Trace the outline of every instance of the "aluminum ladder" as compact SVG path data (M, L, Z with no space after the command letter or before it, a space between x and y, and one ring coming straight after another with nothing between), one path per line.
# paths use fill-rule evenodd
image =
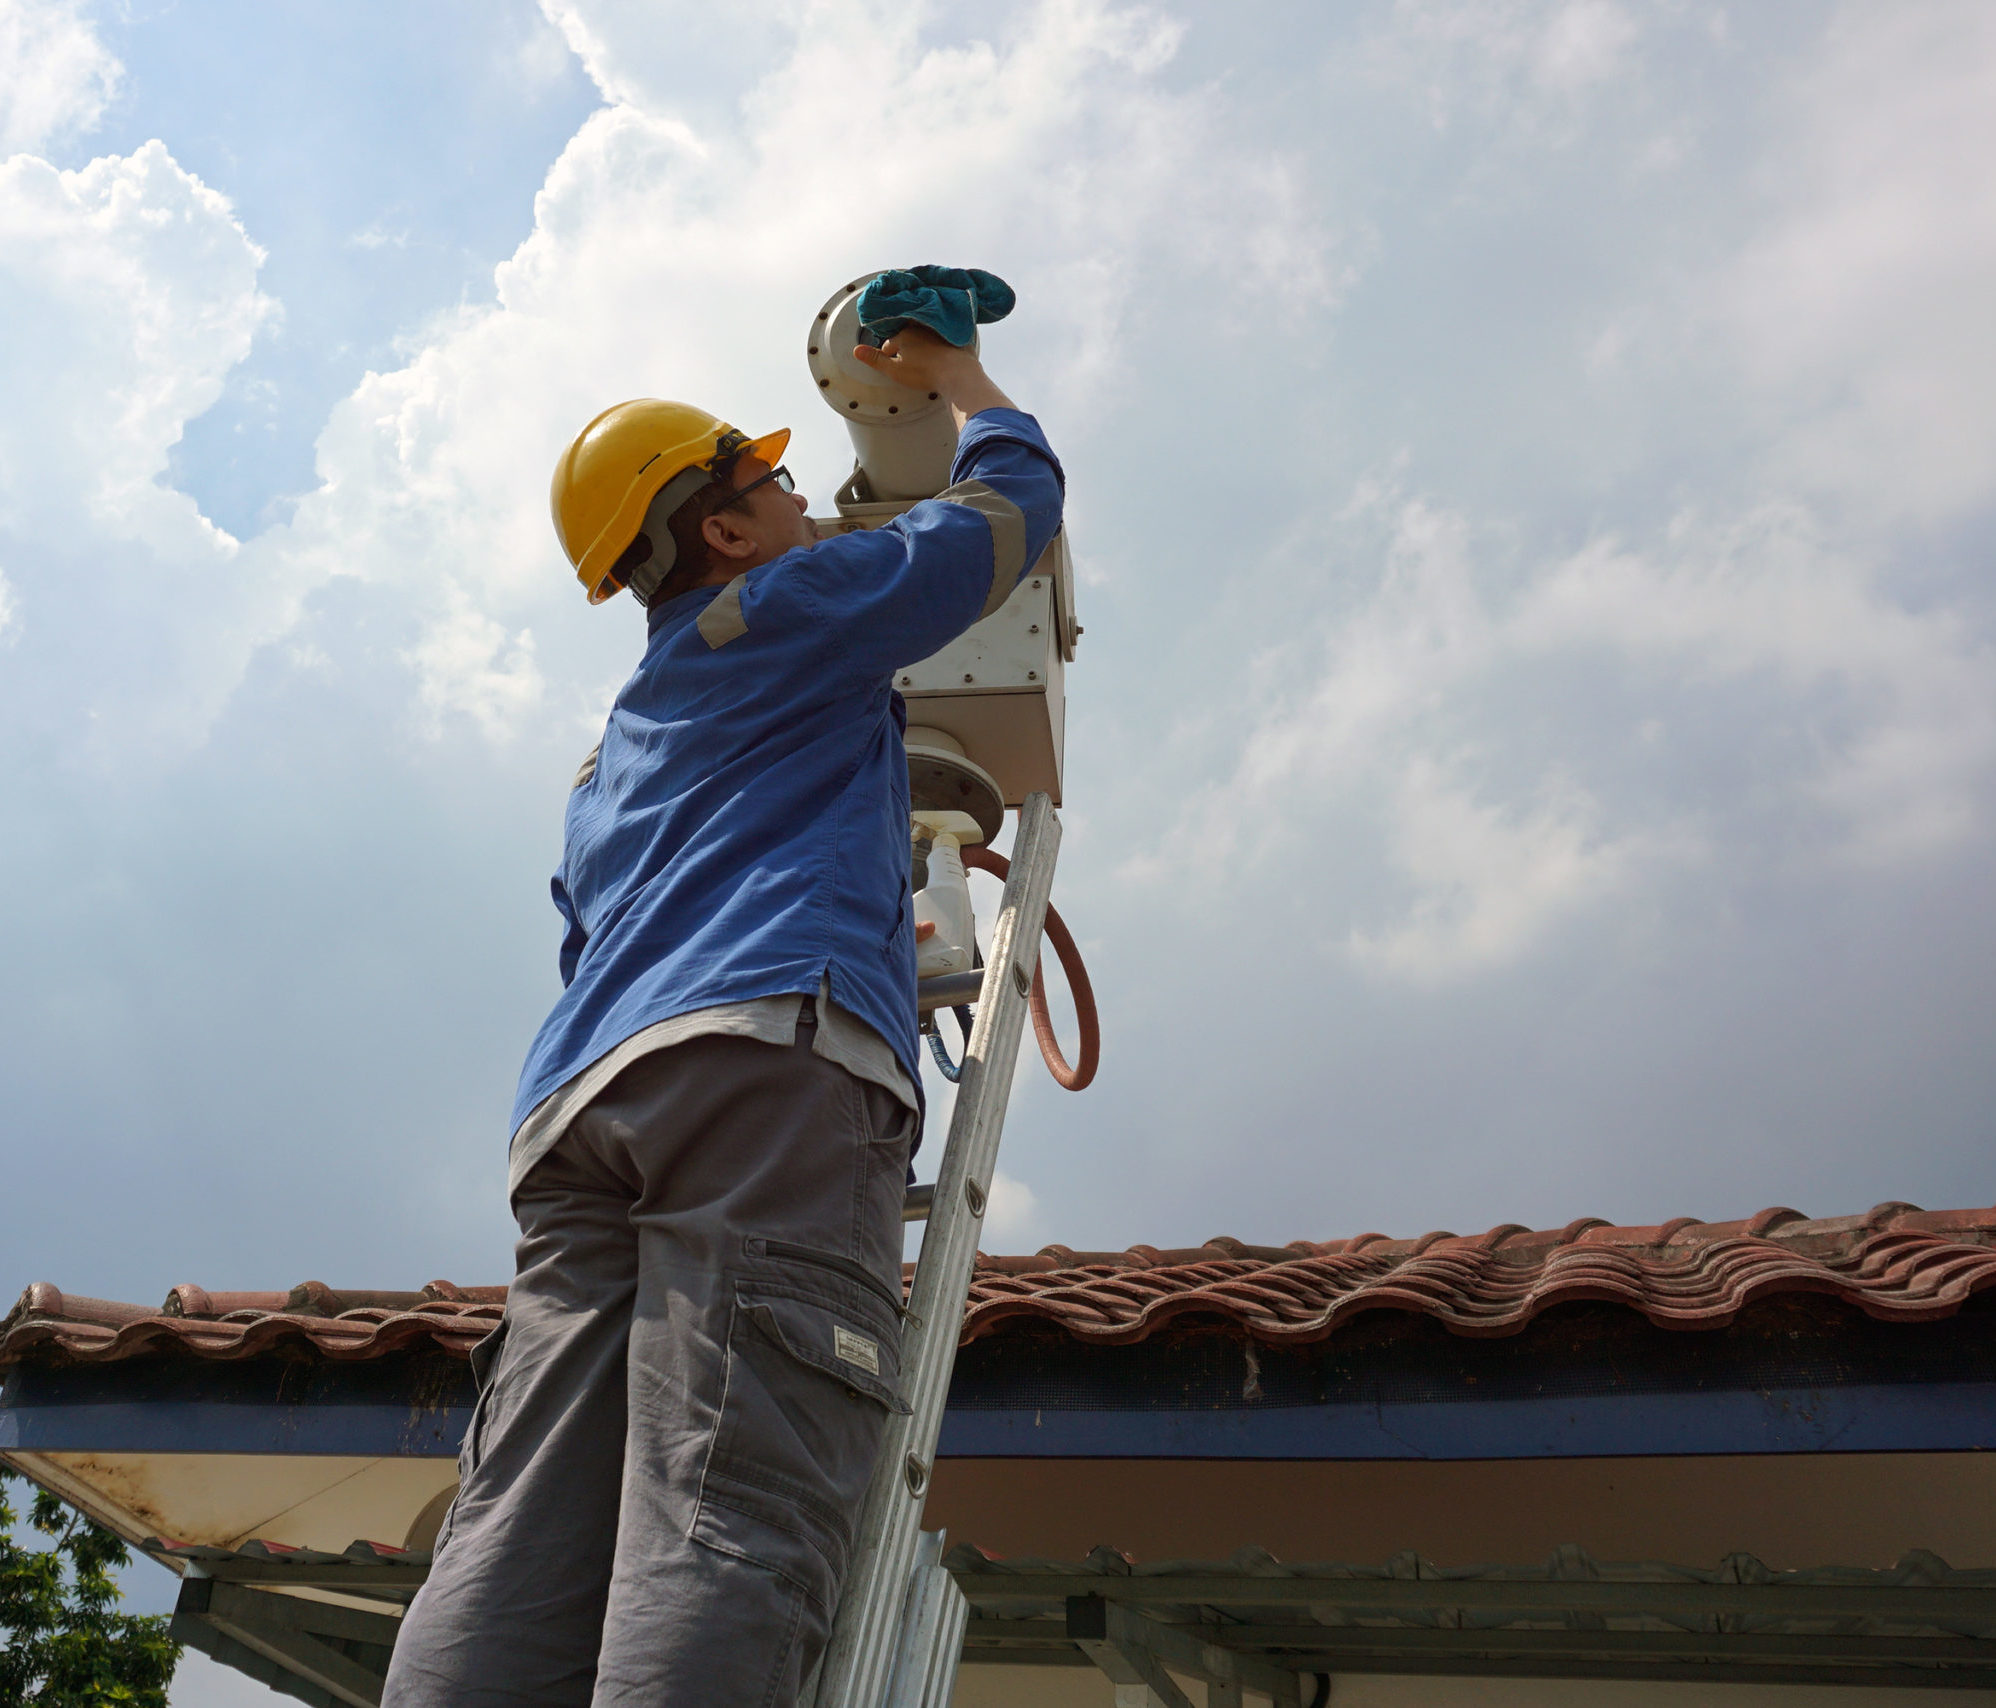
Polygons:
M993 925L991 944L903 1327L901 1377L910 1413L891 1418L856 1529L854 1554L828 1646L818 1671L815 1708L946 1708L953 1692L967 1614L965 1598L942 1565L943 1534L919 1528L1036 966L1061 833L1048 795L1035 792L1022 804L1002 903Z

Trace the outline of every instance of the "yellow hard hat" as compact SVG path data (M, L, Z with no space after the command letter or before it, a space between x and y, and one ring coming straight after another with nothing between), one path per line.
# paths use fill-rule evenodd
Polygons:
M652 555L627 578L635 595L647 602L673 568L676 549L665 523L673 511L714 478L718 466L740 456L753 456L775 467L791 435L786 428L753 440L709 413L688 405L655 399L635 399L607 409L588 424L557 461L550 491L555 531L592 604L608 600L626 584L613 570L641 530L652 544Z

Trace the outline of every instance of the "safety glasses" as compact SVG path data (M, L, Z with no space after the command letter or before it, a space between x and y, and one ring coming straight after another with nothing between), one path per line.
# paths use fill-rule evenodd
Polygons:
M783 493L795 492L794 480L786 466L779 467L738 489L716 506L717 510L731 507L739 503L760 487L774 482Z

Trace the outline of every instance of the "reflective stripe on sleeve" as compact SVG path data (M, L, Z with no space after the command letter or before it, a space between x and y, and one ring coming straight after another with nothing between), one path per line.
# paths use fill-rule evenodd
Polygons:
M992 584L978 620L988 617L1002 605L1013 591L1025 567L1026 547L1026 521L1019 507L981 481L973 479L955 484L937 495L937 501L962 505L983 515L991 532L994 558Z
M590 751L581 764L576 773L571 788L581 788L593 778L597 767L601 746L600 740Z
M696 623L696 629L711 649L716 649L747 633L748 628L741 606L741 598L746 579L745 571L727 584L702 612Z

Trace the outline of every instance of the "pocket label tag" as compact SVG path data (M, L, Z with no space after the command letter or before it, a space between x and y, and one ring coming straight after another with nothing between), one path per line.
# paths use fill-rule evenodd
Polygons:
M835 1325L835 1354L840 1360L854 1365L877 1377L880 1373L879 1348L875 1342L840 1325Z

